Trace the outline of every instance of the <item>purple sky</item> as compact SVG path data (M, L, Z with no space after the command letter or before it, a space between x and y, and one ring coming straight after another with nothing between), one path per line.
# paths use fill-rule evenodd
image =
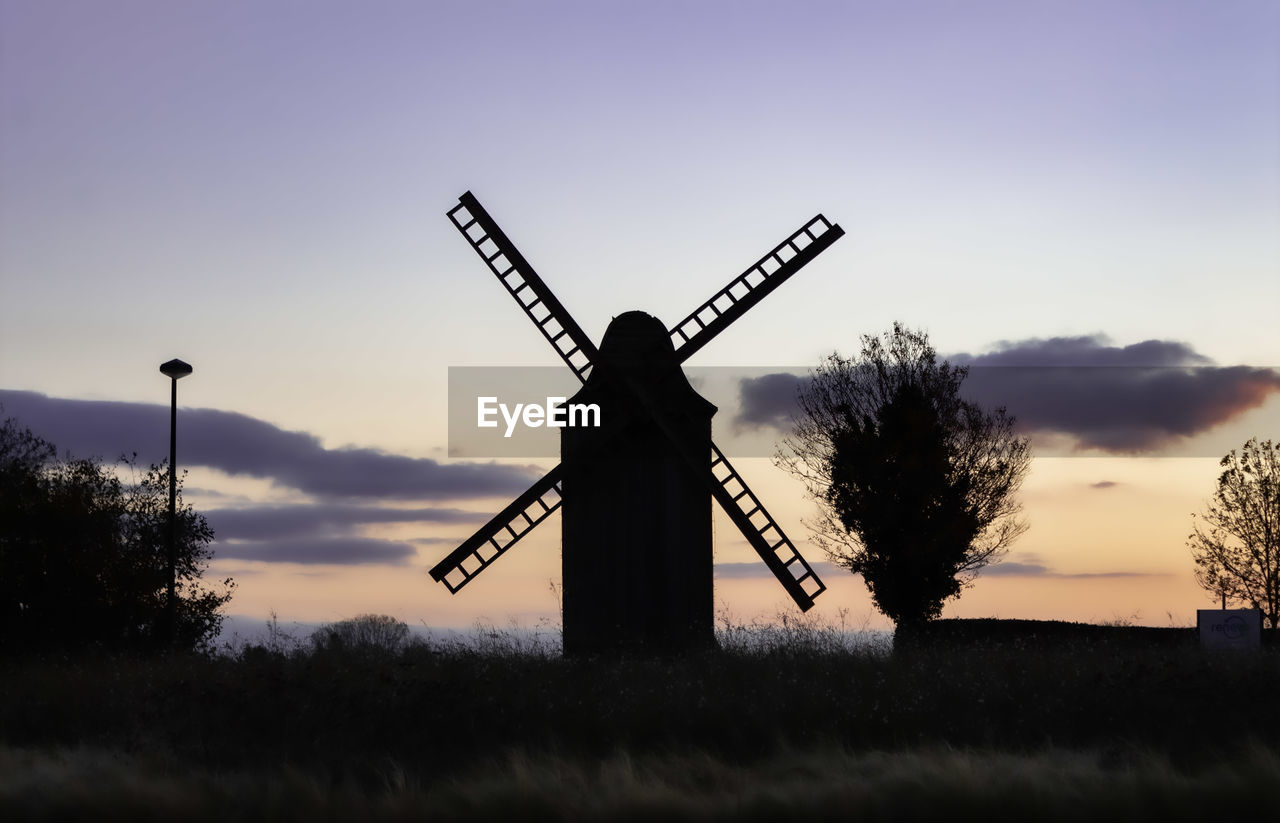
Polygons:
M196 366L180 387L196 437L200 419L240 444L223 455L239 507L314 503L364 488L368 503L487 512L539 470L445 460L448 366L550 365L558 362L443 217L463 191L473 190L595 341L613 316L639 307L672 324L819 210L849 234L689 363L792 368L888 328L895 319L928 331L937 349L999 359L1002 341L1101 340L1120 350L1148 341L1184 347L1223 368L1280 364L1280 102L1280 7L1273 2L883 2L849 3L22 2L0 0L0 389L128 405L152 423L168 391L155 366L176 355ZM307 561L354 556L369 539L401 547L373 551L389 565L437 553L435 531L397 533L354 510L330 508L335 543L307 558L305 546L279 555ZM57 442L71 448L92 426L85 423ZM285 502L268 495L272 481L297 494ZM1046 569L1060 564L1051 548L1039 547ZM1062 432L1080 416L1058 408Z

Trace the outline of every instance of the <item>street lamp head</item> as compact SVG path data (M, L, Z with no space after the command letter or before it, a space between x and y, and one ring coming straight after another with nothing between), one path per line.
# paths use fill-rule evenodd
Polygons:
M192 366L179 359L173 359L160 365L160 372L165 375L175 380L188 375L193 372Z

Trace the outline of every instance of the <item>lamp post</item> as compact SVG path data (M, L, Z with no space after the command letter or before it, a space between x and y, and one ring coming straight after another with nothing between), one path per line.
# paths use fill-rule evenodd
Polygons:
M161 364L160 372L171 379L170 453L169 460L169 504L167 538L167 566L168 576L165 615L167 642L171 651L176 644L176 422L177 380L192 373L193 367L177 358Z

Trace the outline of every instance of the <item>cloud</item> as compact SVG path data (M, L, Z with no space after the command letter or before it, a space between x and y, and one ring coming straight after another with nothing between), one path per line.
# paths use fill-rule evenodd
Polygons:
M993 346L993 351L979 355L962 353L946 356L951 362L973 366L1036 366L1040 367L1061 366L1139 366L1143 367L1200 366L1213 365L1211 359L1194 351L1190 345L1179 341L1164 341L1152 339L1121 347L1109 345L1109 338L1102 334L1071 337L1031 338L1019 341L998 340Z
M252 541L218 542L213 547L215 560L232 559L305 564L364 565L372 564L407 565L416 555L416 550L406 543L359 537L336 537L332 538L295 538L266 541Z
M184 486L184 494L188 496L199 496L212 499L231 500L237 500L243 502L249 502L249 498L241 494L224 492L218 490L201 487Z
M1004 406L1017 420L1021 432L1068 436L1076 449L1095 449L1114 454L1149 453L1212 429L1258 407L1280 391L1280 370L1245 366L1217 367L1185 343L1153 340L1122 347L1110 346L1102 335L1000 342L992 353L974 356L965 353L948 359L971 364L962 391L965 397L989 408ZM783 372L740 380L738 424L788 429L787 420L796 409L795 394L807 379Z
M372 497L392 499L451 499L520 493L537 477L531 468L487 463L441 463L435 460L402 456L365 448L326 449L313 434L286 430L243 414L209 409L180 409L178 421L179 465L208 466L231 474L258 477L311 494L332 497ZM165 405L54 398L32 392L0 390L3 415L15 417L37 434L76 456L114 457L136 451L144 464L168 458L169 407Z
M715 577L719 579L777 579L772 571L761 560L746 562L717 562L714 567ZM847 570L828 562L809 563L816 574L821 578L840 573L848 574Z
M293 504L245 508L213 509L203 513L219 540L265 540L326 534L332 535L344 533L359 525L396 522L477 523L486 521L491 515L449 508L383 508L374 506Z
M1127 578L1167 577L1162 573L1121 571L1086 573L1065 573L1054 571L1042 563L1037 555L1023 552L1024 561L1003 561L984 568L979 574L979 579L986 577L1028 577L1062 579ZM715 575L717 579L758 579L773 578L773 574L763 562L715 563ZM851 574L847 569L830 562L819 562L810 564L821 579L828 580L835 576Z
M1116 453L1149 452L1209 430L1263 404L1273 393L1280 393L1280 371L1244 366L1220 367L1185 343L1152 339L1121 347L1111 345L1106 335L999 341L992 352L980 355L958 354L949 359L971 366L964 394L986 406L1003 405L1018 418L1023 430L1065 434L1074 438L1078 447Z
M1090 488L1101 489L1105 489L1115 487L1119 485L1117 481L1103 480L1090 484Z
M1237 366L1192 368L973 368L963 390L966 397L988 407L1003 405L1017 418L1022 431L1066 434L1074 439L1078 448L1122 454L1150 452L1210 430L1264 404L1271 395L1280 392L1280 373L1270 369Z
M738 424L754 427L769 426L781 429L789 428L792 418L798 410L796 399L798 390L809 381L805 378L791 373L774 373L755 378L744 378L739 383L739 412L734 421Z
M1069 579L1163 577L1169 575L1158 573L1119 571L1090 573L1063 573L1052 570L1045 565L1037 554L1029 552L1019 554L1023 561L1002 561L984 568L980 573L980 577L1027 577Z

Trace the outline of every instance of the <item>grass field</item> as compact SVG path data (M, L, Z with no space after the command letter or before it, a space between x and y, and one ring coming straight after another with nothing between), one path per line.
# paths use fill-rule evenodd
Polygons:
M894 652L852 643L829 628L796 624L723 631L721 652L676 658L564 659L536 645L419 644L397 653L356 649L324 653L245 647L234 655L158 660L107 658L29 660L0 671L0 820L114 816L118 819L236 819L581 818L772 819L784 811L872 820L910 819L928 809L963 819L1011 812L1029 819L1197 819L1280 809L1280 653L1206 654L1190 642L1154 643L1121 633L1078 640L1060 634L1049 643L1004 636L999 643L953 642Z
M1054 821L1204 821L1238 816L1264 820L1275 811L1280 761L1273 751L1257 748L1189 771L1158 755L1147 755L1119 765L1104 754L1053 749L1025 754L928 748L901 752L781 751L747 764L731 764L706 754L631 755L616 753L598 760L511 754L472 764L469 772L443 780L409 771L387 758L371 766L361 779L313 769L282 768L250 771L221 771L177 767L164 761L82 749L52 752L0 749L0 816L7 820L306 820L571 820L844 819L894 821L931 818Z

